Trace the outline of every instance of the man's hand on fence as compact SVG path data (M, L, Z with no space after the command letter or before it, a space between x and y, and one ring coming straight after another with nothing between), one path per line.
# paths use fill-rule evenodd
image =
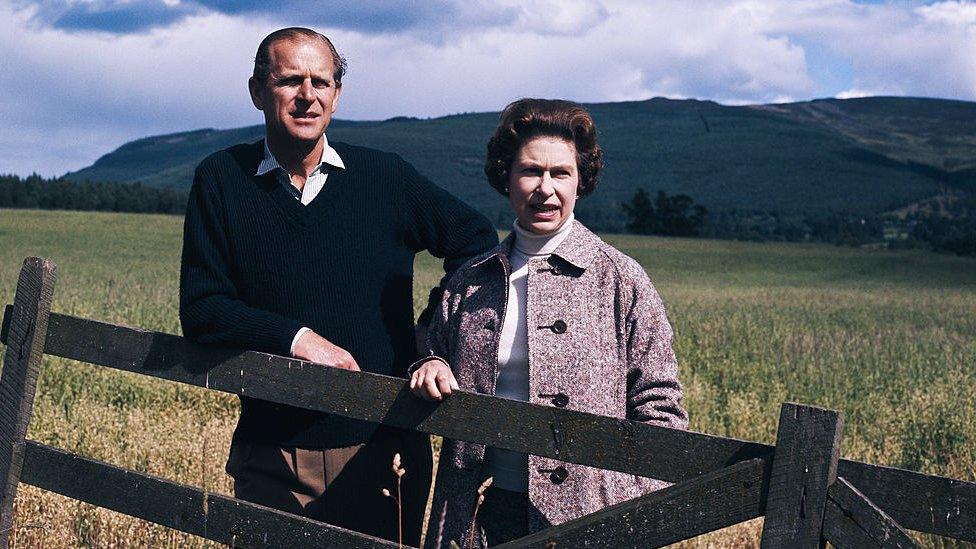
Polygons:
M358 364L349 352L312 331L308 331L300 337L295 346L294 356L300 359L328 365L347 370L360 371Z
M417 396L432 401L441 401L445 397L450 395L453 389L459 389L459 386L449 366L443 361L439 359L430 359L414 371L410 380L410 389Z

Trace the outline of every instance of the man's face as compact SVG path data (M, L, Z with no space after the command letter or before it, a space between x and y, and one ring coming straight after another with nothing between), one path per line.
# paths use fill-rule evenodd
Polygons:
M271 71L265 82L252 77L249 81L249 90L255 107L264 112L266 129L270 140L281 144L314 142L320 139L337 107L341 86L333 79L334 67L331 52L327 45L317 40L305 39L287 39L274 42L270 48Z

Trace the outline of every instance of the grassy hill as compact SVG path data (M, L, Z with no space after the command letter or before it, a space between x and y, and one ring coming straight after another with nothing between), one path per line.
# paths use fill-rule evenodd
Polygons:
M611 230L623 226L618 204L629 199L637 187L688 194L711 210L756 209L795 213L844 212L868 214L891 210L934 195L947 184L968 191L976 188L976 103L932 99L879 97L847 100L824 100L782 105L724 106L713 102L665 99L588 105L596 120L608 161L600 190L577 207L583 220ZM484 147L497 120L497 113L470 113L430 119L398 118L375 122L334 121L329 138L398 152L426 175L504 226L510 218L506 202L487 187L482 172ZM193 168L205 155L235 143L261 139L262 125L229 130L202 130L135 140L102 157L94 164L66 177L76 180L140 181L148 185L185 187L191 182Z

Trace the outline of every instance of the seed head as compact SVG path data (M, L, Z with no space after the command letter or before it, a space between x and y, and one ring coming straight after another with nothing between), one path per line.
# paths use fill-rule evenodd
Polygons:
M477 491L478 495L483 495L485 492L491 485L493 481L493 477L488 477L479 487Z

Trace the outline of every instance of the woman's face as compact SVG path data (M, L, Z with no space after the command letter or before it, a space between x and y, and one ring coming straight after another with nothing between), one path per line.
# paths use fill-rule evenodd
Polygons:
M560 138L543 136L534 138L524 143L517 153L511 167L509 178L509 197L520 227L537 234L549 234L560 228L573 211L576 200L579 182L574 144Z

